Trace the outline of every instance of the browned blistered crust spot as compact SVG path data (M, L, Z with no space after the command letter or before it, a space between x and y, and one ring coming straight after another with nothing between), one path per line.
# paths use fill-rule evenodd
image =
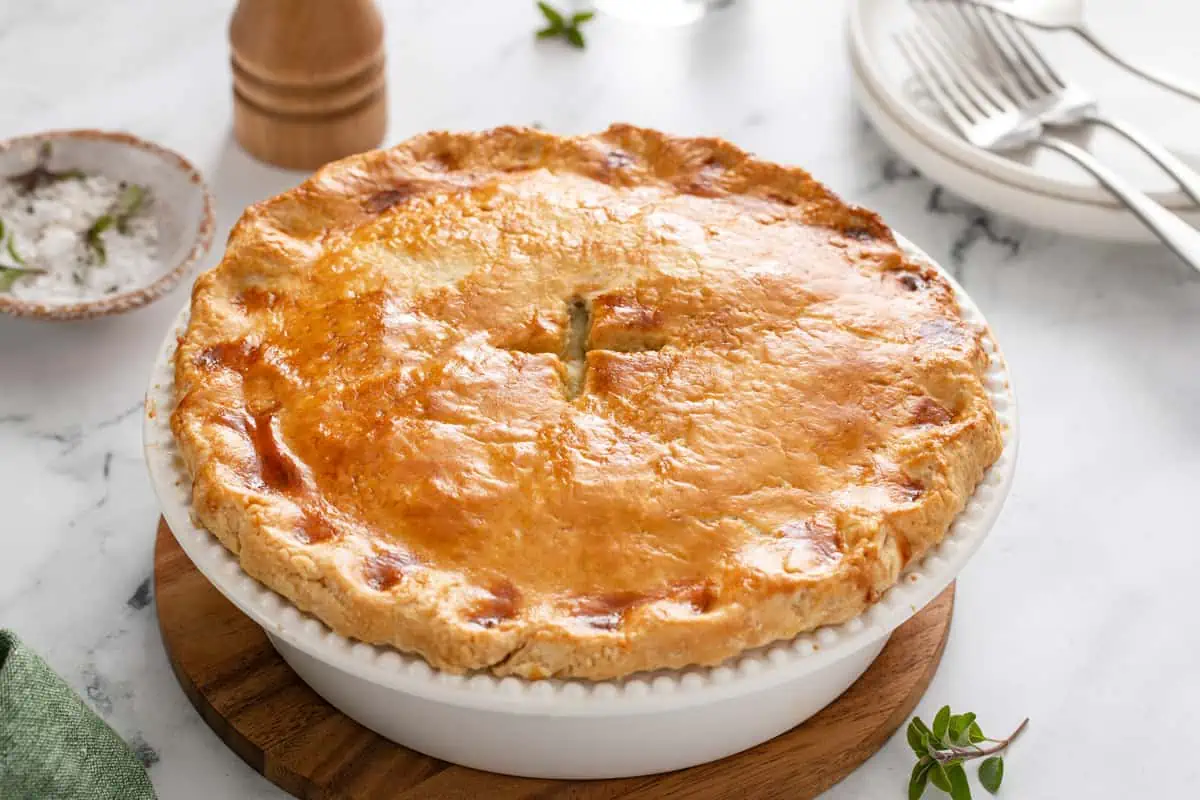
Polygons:
M422 192L422 185L415 182L406 182L393 188L384 190L371 195L364 200L364 207L370 213L378 214L408 200Z
M305 488L304 468L296 461L295 457L279 440L276 418L268 413L248 417L245 426L257 457L258 474L257 479L268 489L282 493L292 493Z
M912 415L912 423L916 425L943 425L952 421L953 417L950 411L941 405L931 397L924 396L919 398L915 404Z
M236 297L236 303L248 312L255 312L274 307L279 300L279 295L275 292L255 286L249 286L241 291Z
M416 560L408 553L394 548L390 548L376 553L366 558L363 563L363 579L372 590L385 592L396 586L413 568L416 564Z
M469 615L470 622L484 628L492 628L516 617L520 606L520 593L511 582L505 579L496 579L491 582L487 589L489 596L474 606Z
M220 342L206 347L199 352L195 359L196 365L206 370L229 369L240 373L258 361L261 355L261 346L245 339L236 341L230 342Z
M710 580L674 582L666 587L645 592L621 591L580 597L574 599L570 606L572 615L577 621L598 630L613 631L619 629L629 613L642 606L664 600L685 604L695 614L706 614L711 612L717 604L717 591Z

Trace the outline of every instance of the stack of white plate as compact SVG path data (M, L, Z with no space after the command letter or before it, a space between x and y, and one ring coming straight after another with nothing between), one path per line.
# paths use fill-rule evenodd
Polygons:
M1044 148L1030 153L999 155L976 149L960 138L928 103L895 44L894 34L915 21L907 0L855 0L850 4L849 43L857 102L883 139L900 155L930 179L969 201L1037 226L1087 237L1126 241L1156 241L1154 236L1074 162ZM1030 31L1030 35L1063 78L1081 85L1099 98L1101 110L1134 125L1153 136L1180 157L1200 170L1200 103L1175 96L1137 79L1104 59L1069 32ZM1196 54L1194 35L1200 27L1200 4L1185 0L1165 0L1136 4L1123 0L1087 0L1087 17L1099 36L1123 53L1200 85L1200 58ZM1128 142L1104 129L1070 136L1160 202L1200 226L1200 211L1166 174Z

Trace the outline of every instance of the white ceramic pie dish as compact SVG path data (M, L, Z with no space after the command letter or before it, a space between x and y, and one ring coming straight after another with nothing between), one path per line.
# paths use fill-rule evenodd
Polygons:
M151 478L168 524L185 552L218 590L266 631L276 649L313 689L352 718L392 740L432 756L479 769L533 777L564 778L611 778L663 772L715 760L759 744L797 725L835 699L863 673L885 645L890 634L949 585L986 537L1008 493L1015 465L1018 435L1016 407L1006 363L989 335L985 344L991 360L986 385L1003 427L1005 448L951 528L949 535L875 604L856 619L745 653L717 667L643 673L615 681L500 679L489 674L455 675L433 669L420 657L357 642L337 634L243 572L236 558L192 519L190 478L177 452L168 422L174 401L172 356L188 313L183 309L157 356L146 399L144 447ZM948 274L967 322L986 327L981 313ZM922 252L901 239L912 256L932 264Z

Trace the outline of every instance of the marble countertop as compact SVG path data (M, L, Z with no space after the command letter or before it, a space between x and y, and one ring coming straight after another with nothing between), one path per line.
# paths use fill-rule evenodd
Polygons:
M1200 281L1162 248L1097 244L1018 226L947 195L892 157L856 111L850 93L840 3L745 0L693 27L658 31L600 18L589 25L587 51L532 40L537 21L531 2L387 0L391 119L388 142L431 128L467 129L534 122L557 132L590 132L618 119L681 133L722 135L769 159L803 165L849 200L869 207L953 270L989 318L1011 364L1022 417L1021 453L1013 492L993 535L960 579L955 622L944 661L919 711L929 716L942 703L976 711L990 733L1009 730L1025 715L1033 722L1009 760L1004 795L1010 798L1117 798L1191 795L1200 781L1200 762L1188 755L1200 744L1200 642L1188 588L1200 563L1200 528L1192 502L1200 474ZM188 292L183 287L146 309L85 324L0 318L0 625L15 628L140 752L163 799L283 796L222 745L190 707L166 663L156 624L150 575L156 508L140 452L139 407L153 352ZM233 143L226 31L232 0L199 2L49 0L0 8L0 74L6 75L0 137L62 126L126 129L184 152L205 173L217 198L218 242L246 205L293 185L303 176L256 164ZM911 758L901 735L827 796L839 800L902 797Z

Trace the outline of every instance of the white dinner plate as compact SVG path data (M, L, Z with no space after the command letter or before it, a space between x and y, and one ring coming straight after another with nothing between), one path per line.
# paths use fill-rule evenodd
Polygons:
M882 137L902 156L933 180L969 200L1034 225L1088 237L1130 241L1156 241L1155 237L1079 166L1046 148L1013 155L991 154L968 145L921 96L920 90L892 37L915 20L907 0L855 0L850 4L849 43L857 100ZM1095 93L1103 111L1133 124L1158 139L1186 161L1200 168L1200 104L1159 90L1112 65L1071 34L1029 30L1029 34L1061 75ZM1088 17L1099 35L1123 52L1200 83L1200 59L1190 41L1190 32L1200 21L1200 6L1183 0L1163 0L1139 6L1137 27L1128 24L1129 3L1125 0L1089 0ZM1130 143L1112 133L1099 129L1070 136L1164 205L1182 213L1191 222L1200 226L1200 212L1171 179Z

